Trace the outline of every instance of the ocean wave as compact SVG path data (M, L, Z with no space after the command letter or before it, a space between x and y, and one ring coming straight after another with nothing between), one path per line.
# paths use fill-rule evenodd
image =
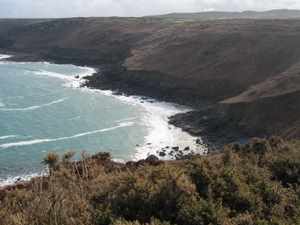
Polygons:
M10 96L6 97L6 99L23 99L26 97L24 96Z
M78 120L82 117L81 116L77 116L75 117L70 118L67 120L71 121Z
M70 98L63 98L56 100L45 104L33 106L22 108L0 108L0 111L32 111L42 108L51 106L57 104L61 103L65 101Z
M32 73L36 75L42 76L46 76L55 78L67 81L64 85L68 87L74 88L78 88L82 86L86 81L82 78L89 76L91 76L97 72L97 69L91 67L81 66L76 66L78 68L82 70L82 71L78 73L73 75L68 75L47 70L38 70L32 69L25 67L20 67L20 69L31 72ZM51 65L51 63L47 62L21 62L5 61L1 61L1 59L6 59L12 57L8 55L1 55L0 53L0 64L14 64L19 65L36 64L40 64ZM69 64L65 64L61 66L75 66L73 65ZM76 78L75 77L76 74Z
M146 99L142 97L136 96L114 95L113 91L94 90L85 87L80 90L97 93L107 96L110 96L130 105L137 105L144 111L144 115L142 119L143 123L149 130L147 135L145 138L145 142L144 146L138 147L134 159L139 159L147 157L148 154L156 154L156 151L166 146L178 146L182 148L189 146L198 153L204 152L205 148L204 146L195 146L195 138L180 129L173 126L168 123L169 117L175 114L189 111L192 109L165 102L158 102L152 99ZM81 87L85 80L81 78L94 74L97 71L92 68L84 67L85 71L80 74L79 78L49 71L43 70L33 72L37 75L46 76L62 79L66 81L64 86L76 88ZM125 118L116 122L124 122L131 121L131 118ZM47 142L56 140L49 139L51 140L46 140ZM39 142L42 140L37 140L35 141ZM147 144L151 142L151 145Z
M114 158L113 157L112 161L117 163L121 163L125 164L126 162L124 159Z
M25 175L15 176L10 176L3 179L0 179L0 187L3 187L12 185L16 184L20 182L24 182L29 181L33 178L37 177L46 176L48 174L47 171L45 171L38 173L34 173Z
M0 54L0 60L7 59L11 57L10 55Z
M158 155L157 151L167 146L172 147L178 147L181 149L188 147L196 153L205 154L207 150L206 146L197 144L196 141L197 138L192 136L188 133L177 127L173 125L169 124L169 117L179 113L185 113L191 111L192 109L188 107L180 105L167 102L163 102L155 101L154 99L137 96L114 95L112 92L106 92L105 95L110 95L128 104L139 106L143 109L144 113L142 119L143 124L148 128L148 133L144 139L144 145L137 147L135 155L133 157L134 160L138 160L143 159L147 157L152 154ZM164 159L172 159L171 155L163 158Z
M68 82L64 84L64 86L72 88L77 88L81 87L86 81L82 78L89 76L90 76L97 72L96 69L89 67L78 67L80 68L86 70L76 75L79 77L70 76L72 75L67 75L59 73L49 71L45 70L41 70L37 71L34 72L35 75L46 76L56 78L66 81Z
M178 147L182 149L189 147L196 153L205 154L207 150L207 147L203 145L199 145L195 142L198 138L192 136L188 133L179 128L169 124L169 117L179 113L185 113L190 111L193 109L188 107L172 103L166 102L160 102L155 100L155 99L138 96L132 96L120 95L114 94L114 92L110 90L100 90L90 89L84 86L83 91L98 93L102 95L112 97L117 99L127 104L135 106L139 106L143 111L142 123L146 126L148 130L148 134L144 137L144 144L141 146L137 146L135 155L133 156L133 160L138 160L147 158L150 154L158 155L157 151L167 146L172 147ZM172 158L165 157L162 159L170 159ZM130 121L131 117L127 120Z
M120 128L125 127L133 126L135 124L132 122L123 122L125 123L120 123L119 125L112 127L102 129L91 131L86 132L77 134L72 136L67 137L63 137L50 139L37 139L33 140L23 141L18 142L1 144L0 147L0 149L5 149L13 147L26 146L34 145L39 144L53 142L61 141L66 140L74 139L82 137L99 133L102 133L115 130Z
M63 74L49 71L43 70L38 70L33 72L35 73L33 74L38 75L45 76L61 79L69 81L72 81L74 78L71 76L70 76Z
M95 68L83 66L79 66L79 68L85 70L84 72L79 73L79 77L81 78L85 77L90 76L96 73L97 71Z
M127 122L132 121L137 119L137 117L127 117L129 118L125 118L120 120L114 121L118 123L123 122Z
M0 108L5 107L5 103L3 101L1 97L0 99Z
M12 138L16 138L19 136L17 135L9 135L5 136L0 136L0 140L3 140Z

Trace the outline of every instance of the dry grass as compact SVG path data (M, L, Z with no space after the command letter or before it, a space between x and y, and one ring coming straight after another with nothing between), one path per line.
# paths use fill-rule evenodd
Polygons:
M256 139L247 145L226 146L223 153L207 156L196 156L189 160L181 161L162 162L153 164L147 162L136 164L125 165L113 163L108 154L101 154L91 157L84 157L82 161L75 163L69 162L74 154L68 152L54 168L50 176L36 179L24 187L2 193L0 200L0 224L7 225L140 225L199 225L203 224L242 225L288 225L300 223L300 145L297 141L287 143L278 138L273 138L269 140Z

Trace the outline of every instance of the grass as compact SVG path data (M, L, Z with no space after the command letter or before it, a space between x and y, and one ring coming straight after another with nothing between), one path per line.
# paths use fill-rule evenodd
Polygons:
M109 154L101 153L91 157L84 156L81 162L71 162L72 153L68 153L59 160L56 156L52 155L45 158L44 163L50 162L52 172L49 177L37 178L26 185L1 193L0 198L0 224L7 225L131 225L220 225L283 225L300 224L300 143L296 141L286 142L279 138L253 139L249 144L225 146L223 152L206 156L194 156L190 159L164 162L148 162L124 164L112 163Z

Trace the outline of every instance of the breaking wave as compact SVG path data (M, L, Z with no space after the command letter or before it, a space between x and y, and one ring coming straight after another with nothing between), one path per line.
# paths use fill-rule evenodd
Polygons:
M17 135L9 135L5 136L0 136L0 140L3 140L12 138L16 138L19 136Z
M61 103L67 100L69 98L62 98L48 103L46 104L45 104L33 106L22 108L0 108L0 111L32 111L42 108L51 106L57 104Z
M135 124L132 122L123 122L125 123L121 123L117 126L91 131L86 132L82 133L67 137L63 137L50 139L38 139L25 141L9 143L1 144L0 147L1 149L5 149L13 147L26 146L38 144L45 143L60 141L66 140L79 138L85 136L91 135L99 133L102 133L115 130L120 128L125 127L133 126Z

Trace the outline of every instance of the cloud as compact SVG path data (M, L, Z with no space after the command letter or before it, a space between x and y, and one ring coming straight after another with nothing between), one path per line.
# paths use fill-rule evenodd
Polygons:
M0 0L0 17L60 17L83 16L138 16L169 13L172 12L195 12L212 10L227 11L258 10L263 10L283 8L296 9L300 9L300 0L87 0L7 0Z

